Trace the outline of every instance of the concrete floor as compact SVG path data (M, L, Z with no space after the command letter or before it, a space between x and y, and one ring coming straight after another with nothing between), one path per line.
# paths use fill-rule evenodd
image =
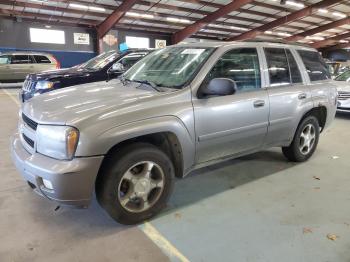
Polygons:
M8 94L15 96L16 90L0 90L0 173L2 178L0 182L0 261L160 261L279 261L312 261L319 262L350 261L350 160L350 116L342 115L337 117L332 126L321 137L318 149L313 157L307 163L297 164L287 162L277 148L196 171L187 178L177 181L175 191L167 209L155 219L143 225L131 227L121 226L112 221L98 206L95 201L90 209L84 210L65 208L54 211L56 205L41 198L32 192L17 173L10 160L9 153L9 136L16 128L18 107ZM146 231L150 225L156 232L156 236ZM329 234L337 236L334 241L327 238Z

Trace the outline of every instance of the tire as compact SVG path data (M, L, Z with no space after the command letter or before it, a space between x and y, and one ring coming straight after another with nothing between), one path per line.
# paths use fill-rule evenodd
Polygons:
M302 120L297 129L292 142L290 146L286 147L282 147L282 151L285 157L291 161L296 162L303 162L309 159L313 154L316 149L319 140L320 130L318 119L315 116L311 115ZM308 127L312 130L310 136L306 136ZM309 147L303 142L308 142L309 140L310 142ZM306 138L303 137L308 137Z
M102 168L96 183L96 196L99 203L113 219L122 224L130 225L139 223L152 217L158 213L165 207L173 189L175 175L173 164L167 155L156 147L147 143L135 143L124 148L108 157Z

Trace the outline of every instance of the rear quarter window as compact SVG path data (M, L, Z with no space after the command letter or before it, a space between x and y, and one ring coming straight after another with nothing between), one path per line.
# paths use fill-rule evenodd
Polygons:
M298 52L304 64L310 79L310 81L318 81L322 80L331 79L331 77L330 73L326 64L319 53L315 51L298 50Z
M45 64L50 64L51 62L49 58L45 56L41 55L34 55L34 56L36 63Z

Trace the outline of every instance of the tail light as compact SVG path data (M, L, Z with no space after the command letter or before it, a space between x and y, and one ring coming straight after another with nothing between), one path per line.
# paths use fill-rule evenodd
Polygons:
M56 69L60 69L61 68L61 64L60 63L57 59L56 57L52 56L52 57L54 60L56 64Z

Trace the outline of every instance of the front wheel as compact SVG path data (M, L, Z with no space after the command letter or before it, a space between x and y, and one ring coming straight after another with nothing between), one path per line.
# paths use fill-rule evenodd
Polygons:
M98 201L111 217L120 223L125 224L135 224L150 218L159 212L165 206L173 188L174 174L174 169L171 161L166 154L151 144L141 143L137 143L124 148L119 152L109 157L108 162L103 168L96 185L96 193Z
M315 116L309 116L302 120L302 121L299 125L294 137L293 141L289 147L282 147L282 151L286 158L294 162L302 162L308 160L313 154L316 149L318 143L320 131L319 122Z

